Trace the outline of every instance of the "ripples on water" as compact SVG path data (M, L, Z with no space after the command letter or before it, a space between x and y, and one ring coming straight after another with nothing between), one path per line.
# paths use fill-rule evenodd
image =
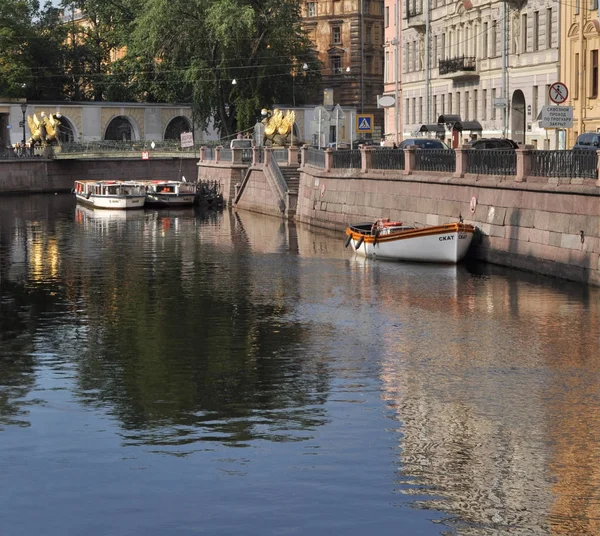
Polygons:
M6 484L0 494L1 534L330 534L599 534L599 297L598 290L487 266L440 266L371 262L353 256L338 233L323 233L255 214L193 210L108 213L76 208L70 196L0 198L0 471Z

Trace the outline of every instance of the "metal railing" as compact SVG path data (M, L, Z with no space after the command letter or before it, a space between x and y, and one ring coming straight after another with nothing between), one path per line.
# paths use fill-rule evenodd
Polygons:
M219 160L222 162L232 162L232 149L228 148L221 148L220 153Z
M454 172L456 169L456 154L454 150L440 149L420 149L415 152L415 170L420 171Z
M272 151L272 155L273 159L277 162L282 162L287 163L288 161L288 150L279 148L277 149L273 149Z
M69 158L104 157L108 156L113 157L136 157L142 152L147 152L152 156L174 156L186 158L192 158L197 157L201 143L196 143L196 147L181 148L179 141L173 140L157 141L153 142L143 141L138 142L132 141L116 141L105 140L101 141L81 142L67 142L53 147L54 155L57 158Z
M264 148L262 147L257 147L254 149L256 153L255 162L256 163L264 163Z
M439 73L440 75L453 73L461 71L469 71L473 72L476 71L476 57L467 57L463 56L449 59L443 59L439 60Z
M373 149L371 152L371 167L374 169L384 170L388 169L393 170L405 170L405 157L404 150L400 149Z
M247 149L241 149L242 153L242 163L251 163L252 161L253 156L252 149L245 148Z
M332 168L339 169L361 169L362 165L362 158L360 150L339 150L332 152Z
M516 153L514 149L486 149L482 150L474 149L469 149L467 152L467 165L466 172L475 174L516 176Z
M312 166L320 168L325 168L325 151L321 150L310 147L306 149L306 158L307 162L306 163Z
M423 5L422 0L409 0L406 2L405 17L403 18L408 19L423 14Z
M215 148L213 147L205 147L204 152L204 160L215 160Z
M598 156L595 150L570 151L554 150L536 150L531 152L531 164L530 175L534 176L564 178L582 178L597 179Z

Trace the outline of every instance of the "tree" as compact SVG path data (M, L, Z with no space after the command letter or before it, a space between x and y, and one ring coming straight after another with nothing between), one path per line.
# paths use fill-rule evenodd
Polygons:
M25 98L37 100L49 100L61 98L63 93L64 69L63 71L64 33L59 17L59 10L48 4L41 10L38 1L32 0L3 0L0 4L0 95L9 98Z
M147 97L161 101L188 100L192 102L195 114L205 128L211 119L223 135L230 135L238 130L247 129L255 123L261 108L271 106L277 102L291 102L292 75L297 65L309 64L310 85L320 84L318 58L308 38L301 28L298 2L290 0L145 0L128 43L128 57L134 58L142 69L135 74L137 84L144 84L148 89ZM302 96L303 83L296 83L297 95Z

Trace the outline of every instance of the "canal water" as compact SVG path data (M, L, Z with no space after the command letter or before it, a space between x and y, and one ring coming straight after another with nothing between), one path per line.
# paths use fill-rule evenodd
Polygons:
M600 293L595 289L492 266L437 266L369 261L355 257L340 233L322 232L253 213L196 209L110 213L76 207L70 195L0 198L0 532L1 536L128 535L391 535L600 534Z

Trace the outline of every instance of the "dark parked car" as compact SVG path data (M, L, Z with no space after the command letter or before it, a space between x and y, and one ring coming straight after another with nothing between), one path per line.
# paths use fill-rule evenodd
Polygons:
M579 135L573 148L573 150L596 150L600 149L600 133L583 133Z
M473 149L518 149L518 144L512 140L504 138L482 138L480 139L474 140L466 144L468 148Z
M449 147L443 142L441 140L428 138L407 138L402 141L399 145L400 150L412 145L416 145L420 149L449 149Z

